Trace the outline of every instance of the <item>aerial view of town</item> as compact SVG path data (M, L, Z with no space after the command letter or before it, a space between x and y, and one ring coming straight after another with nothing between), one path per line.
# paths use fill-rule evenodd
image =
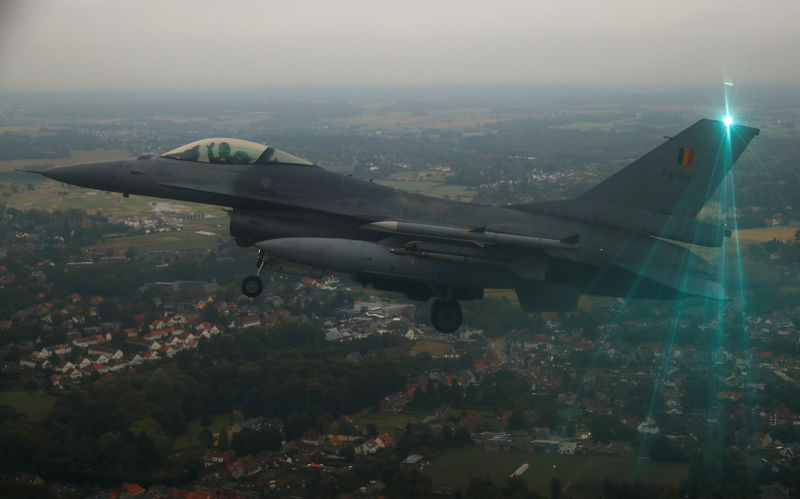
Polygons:
M800 488L800 222L797 215L800 144L800 94L758 89L741 98L740 119L763 130L701 216L724 221L734 232L721 248L702 253L722 275L730 300L685 299L662 301L583 297L576 312L525 314L511 291L487 290L484 300L464 303L464 325L454 335L438 333L428 322L429 304L354 284L337 273L312 278L273 273L264 276L265 291L255 299L242 295L239 284L252 270L253 250L238 247L229 234L229 216L218 207L115 194L70 186L19 170L161 152L202 137L235 137L276 146L331 170L426 195L495 205L576 196L658 144L667 135L719 110L684 103L713 95L717 89L569 97L571 89L466 88L454 95L429 89L405 89L400 97L343 90L312 102L281 94L264 99L227 95L108 95L100 99L79 94L11 95L0 102L0 493L12 497L656 497L788 497ZM724 193L735 193L735 203L723 202Z

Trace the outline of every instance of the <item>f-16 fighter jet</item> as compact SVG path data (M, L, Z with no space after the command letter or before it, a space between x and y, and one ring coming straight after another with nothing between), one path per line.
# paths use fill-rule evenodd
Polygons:
M432 301L431 320L436 329L449 334L462 324L461 300L481 299L486 288L514 289L523 308L529 312L574 310L581 294L621 297L673 299L682 295L724 299L726 295L706 262L681 243L717 247L729 233L722 225L696 220L698 213L759 130L729 122L703 119L685 129L576 199L505 206L476 205L410 193L333 172L270 146L229 138L209 138L187 144L157 156L56 167L36 173L59 181L93 189L218 205L229 209L231 236L242 246L257 249L257 272L243 280L242 292L254 298L264 289L259 275L268 270L314 276L330 271L348 274L356 281L378 289L403 293L409 300Z

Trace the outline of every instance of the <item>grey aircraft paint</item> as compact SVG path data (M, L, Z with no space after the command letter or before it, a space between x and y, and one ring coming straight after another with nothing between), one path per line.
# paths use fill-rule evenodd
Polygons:
M481 299L485 288L514 288L526 312L574 310L580 294L669 299L684 295L724 299L724 288L715 280L710 265L683 246L667 240L720 247L725 228L694 218L759 129L702 119L576 199L501 207L470 204L412 194L328 171L305 160L270 147L236 139L215 138L197 141L159 156L56 167L38 173L63 182L96 189L218 205L229 208L231 234L241 246L258 248L259 269L320 276L325 269L350 274L355 280L380 289L404 293L411 300L434 300L432 322L439 331L454 332L463 320L458 300ZM256 297L264 288L257 274L242 282L243 293Z

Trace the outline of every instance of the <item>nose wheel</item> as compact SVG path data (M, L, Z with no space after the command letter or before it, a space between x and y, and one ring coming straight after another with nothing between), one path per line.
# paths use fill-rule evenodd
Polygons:
M431 312L431 320L434 327L439 331L443 333L448 334L455 332L462 324L463 316L459 302L456 300L445 301L438 298L432 305Z
M265 253L259 249L257 259L257 269L256 275L246 277L242 282L241 287L243 294L252 298L260 295L263 290L263 283L259 275L260 275L264 265L264 261Z

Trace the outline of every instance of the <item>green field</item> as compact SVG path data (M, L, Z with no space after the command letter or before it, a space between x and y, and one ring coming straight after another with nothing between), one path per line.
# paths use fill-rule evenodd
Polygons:
M407 111L398 111L370 113L362 114L351 118L337 119L335 124L340 127L353 126L358 126L374 130L387 130L454 129L471 129L490 123L501 121L509 118L506 116L502 117L486 108L464 108L451 110L432 110L417 114Z
M0 183L0 202L15 206L51 210L81 209L89 213L101 213L106 216L150 215L169 201L154 198L139 196L124 197L120 194L86 189L70 186L48 180L33 183L33 190L29 190L26 185L18 186L18 192L13 192L10 182ZM179 232L165 232L142 235L110 235L93 247L103 249L111 249L118 253L122 253L131 247L144 251L160 249L169 250L193 247L215 247L217 237L229 238L228 226L229 220L220 207L184 202L172 202L170 209L181 213L203 215L201 219L185 221L183 230ZM197 234L198 231L209 232L217 236Z
M434 489L441 487L466 488L472 478L490 478L497 484L505 484L510 474L525 462L530 467L522 477L533 492L550 497L549 483L553 477L558 478L568 495L570 485L585 481L595 481L599 483L606 478L621 482L632 482L636 477L634 459L593 456L546 454L537 454L521 452L494 452L471 448L469 449L451 449L432 459L431 464L424 472L432 478ZM667 463L647 463L642 465L638 478L648 484L677 486L688 476L688 465Z
M212 423L208 426L202 426L199 420L192 420L187 422L186 429L182 434L176 437L173 441L173 447L176 452L182 450L188 449L197 444L198 440L197 435L204 429L209 429L212 433L216 433L222 430L228 430L236 421L233 414L228 413L226 414L216 414L211 417Z
M11 171L15 169L23 169L33 166L41 166L46 165L55 166L94 161L112 160L129 158L130 154L126 150L112 149L98 149L96 150L77 150L71 152L71 157L67 158L41 158L0 161L0 171Z
M449 343L427 340L419 340L414 345L414 351L418 353L422 352L426 352L434 356L440 356L444 354L448 354L453 353L454 349L453 345Z
M795 224L790 225L786 225L753 229L742 229L735 232L734 236L737 237L742 245L747 245L757 243L763 243L775 239L785 242L792 242L795 238L795 234L800 227Z
M132 247L141 252L156 250L177 250L187 248L215 248L217 237L225 238L229 237L226 228L212 227L193 227L179 232L169 232L109 238L91 247L93 248L113 250L117 254L124 253L128 248ZM216 237L207 235L196 234L197 229L215 233Z
M2 391L0 394L0 404L4 404L12 407L18 412L27 416L32 419L39 419L46 415L55 404L56 397L39 392L15 391Z
M474 195L474 191L465 186L453 185L446 184L442 181L435 178L428 179L428 178L421 179L417 178L411 179L402 179L393 175L387 179L377 179L376 183L397 189L410 192L422 194L429 196L444 198L461 201L470 201Z
M610 131L617 125L618 121L608 121L606 122L577 122L566 125L554 126L550 128L573 130L586 131L597 130Z
M190 213L211 214L217 216L223 215L221 208L202 204L174 201L166 201L162 199L133 195L127 198L120 194L66 185L52 180L38 180L42 177L32 177L33 190L28 189L28 184L0 182L0 202L11 205L48 210L61 209L81 209L89 213L100 212L107 216L119 216L149 214L153 212L156 203L172 203L176 211ZM12 192L15 186L18 192Z

